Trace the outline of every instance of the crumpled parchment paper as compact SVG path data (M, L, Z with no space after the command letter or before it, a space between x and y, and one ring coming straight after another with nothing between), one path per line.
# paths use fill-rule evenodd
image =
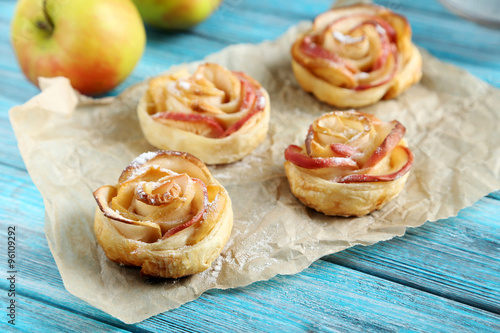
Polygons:
M109 261L97 243L93 231L95 202L91 193L103 184L115 184L123 168L142 152L155 150L143 137L136 116L136 104L147 87L145 83L135 85L114 99L94 100L77 95L63 77L43 81L43 92L23 105L15 107L10 111L11 119L27 169L44 199L46 213L45 230L48 242L67 290L76 296L127 323L137 322L195 299L210 288L232 288L271 278L278 274L294 274L304 269L320 257L359 244L368 245L404 234L406 228L455 215L461 209L500 187L500 149L498 133L500 96L499 91L462 70L439 61L423 51L424 74L421 82L396 99L382 102L362 110L376 115L384 121L396 119L406 126L408 143L415 156L415 163L405 188L399 196L381 210L360 218L327 217L303 206L291 193L283 168L284 150L289 144L303 143L309 125L315 117L333 109L299 88L291 70L289 50L299 31L307 29L311 23L304 23L291 29L276 41L253 45L234 45L208 57L206 61L215 62L234 70L243 71L260 81L271 96L272 115L267 139L250 156L230 165L209 167L213 174L227 189L233 202L234 228L230 239L221 255L207 271L185 278L151 283L140 277L138 269L123 267ZM193 71L199 63L184 65Z

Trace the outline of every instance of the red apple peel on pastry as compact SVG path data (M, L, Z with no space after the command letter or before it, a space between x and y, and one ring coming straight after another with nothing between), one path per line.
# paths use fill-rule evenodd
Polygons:
M406 144L404 137L406 129L399 121L383 122L372 115L352 110L350 111L335 111L317 118L310 127L303 146L290 145L285 151L285 170L292 192L303 204L327 215L352 216L362 216L381 208L399 194L404 187L414 160L413 154Z

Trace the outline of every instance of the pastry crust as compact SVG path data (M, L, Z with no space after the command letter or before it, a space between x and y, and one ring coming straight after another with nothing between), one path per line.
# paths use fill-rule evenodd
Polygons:
M382 99L390 99L396 97L422 78L422 60L419 50L411 41L411 29L407 19L385 8L375 5L356 5L331 10L318 16L315 20L312 29L298 38L292 47L292 66L296 79L304 90L313 93L319 100L338 107L360 107L373 104Z
M406 182L409 173L391 182L346 183L337 183L317 177L288 161L285 161L285 169L292 192L303 204L327 215L344 216L362 216L381 208L401 192Z
M94 229L98 242L109 259L120 264L142 267L141 274L155 277L176 278L197 273L206 270L219 255L226 243L232 230L233 216L230 199L227 192L212 176L204 164L197 158L187 153L168 151L141 154L124 170L116 186L104 185L93 193L98 205L95 215Z
M404 139L405 128L397 121L383 123L374 116L355 111L336 111L325 115L315 120L309 130L304 147L290 145L285 152L285 171L293 194L305 205L327 215L350 216L362 216L381 208L401 192L407 180L414 156L408 148Z
M208 164L217 164L230 163L241 159L252 152L265 138L267 134L270 115L270 100L267 91L256 81L243 73L229 71L216 64L204 64L192 75L184 71L155 78L150 81L148 90L141 99L137 110L141 128L148 142L159 148L190 152Z

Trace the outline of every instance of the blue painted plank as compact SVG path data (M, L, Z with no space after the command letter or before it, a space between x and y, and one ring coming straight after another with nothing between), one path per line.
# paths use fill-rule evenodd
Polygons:
M486 216L496 216L500 208L500 200L485 198L472 207L461 211L462 221L448 221L444 229L439 222L409 231L406 236L365 248L360 247L327 257L329 261L342 266L333 269L354 269L366 275L365 280L371 280L370 276L378 276L401 289L411 285L411 293L434 294L495 312L498 308L499 285L497 268L498 253L491 248L500 244L497 220L484 218L477 222L480 211ZM0 183L4 183L0 197L7 207L4 221L14 221L18 218L26 223L15 224L18 228L20 261L19 265L20 277L23 282L18 288L22 294L57 306L106 323L120 325L116 320L70 295L64 289L56 266L43 236L43 207L40 196L23 171L12 172L7 176L0 167ZM178 330L186 329L194 323L185 320L186 311L200 312L200 317L217 318L229 314L213 313L208 308L222 308L228 312L226 301L232 304L229 308L238 309L238 315L269 320L268 316L282 320L299 321L300 325L296 323L286 328L290 330L299 330L313 324L309 321L301 322L298 317L276 311L281 308L290 308L286 298L276 301L285 290L272 284L250 289L260 301L270 303L259 305L266 309L266 316L255 309L255 305L244 297L249 287L223 293L221 300L219 292L211 291L199 299L177 310L163 314L137 326L146 328L164 324L166 328ZM326 291L309 278L311 294L322 293L331 298L338 293L350 291L354 286L346 286L344 291L335 286L335 292ZM285 282L288 278L277 278L277 285L287 284L290 289L298 288L294 282ZM326 310L326 302L318 302L316 315L310 314L311 319ZM329 281L331 272L326 269L318 275ZM455 263L458 256L463 264L457 271ZM304 305L298 301L295 312L299 313ZM6 238L4 225L0 231L0 238ZM6 262L5 254L0 252L0 262ZM7 282L0 280L0 288L7 288ZM300 280L307 276L307 271L297 275ZM328 263L317 263L321 268L328 267ZM476 243L473 248L460 245ZM259 328L266 331L269 327L263 324ZM258 296L269 292L278 295ZM312 295L299 295L299 300ZM348 320L337 325L350 325ZM228 318L228 325L236 324ZM392 297L383 293L379 297ZM352 285L359 283L356 277ZM398 318L402 324L406 318ZM491 246L482 246L482 241ZM475 223L471 222L472 217L476 219ZM21 199L26 202L20 204Z
M500 200L500 189L499 191L493 192L488 195L488 197L494 198L495 199Z
M302 273L294 276L280 276L267 281L255 283L247 287L223 291L210 291L203 295L199 301L205 305L203 312L198 314L200 321L207 323L198 329L203 332L210 332L211 327L220 327L223 332L228 330L241 332L250 330L298 332L313 331L332 331L369 332L409 330L417 332L452 331L471 332L475 330L493 332L499 328L499 316L400 285L340 266L332 265L320 260ZM156 316L143 322L142 324L162 325L166 320L183 321L183 314L179 313L186 308L190 308L193 303L189 303L165 315Z
M29 309L37 308L37 315L25 317L25 311L20 312L18 319L24 320L28 329L34 327L33 322L41 315L49 320L39 322L36 327L43 331L55 329L66 331L73 331L81 327L114 327L130 331L223 332L227 331L242 332L252 329L259 331L276 331L299 332L314 330L364 332L386 330L410 330L418 332L442 331L481 332L494 332L500 328L499 316L479 309L382 279L354 270L319 260L302 273L294 276L281 276L245 287L222 291L214 290L207 292L197 300L166 313L158 315L134 325L125 325L103 314L60 292L51 294L51 288L33 294L20 289L17 297L22 311L24 302ZM22 278L17 285L24 285Z
M406 285L495 313L500 313L500 276L498 270L500 259L500 224L498 220L500 213L500 201L492 198L483 198L472 206L464 209L455 217L433 223L427 223L421 227L408 230L405 236L364 248L359 246L322 258L328 261Z
M375 0L374 2L380 5L385 6L395 11L402 12L409 12L426 13L431 19L440 21L444 19L457 19L457 16L452 13L445 8L438 0Z
M15 325L9 324L5 319L6 315L2 312L2 318L0 321L0 329L4 332L85 332L129 332L129 330L121 328L94 320L93 318L89 318L51 305L46 303L17 294L15 298L16 310ZM1 290L2 294L7 291ZM22 281L17 282L22 284Z
M285 4L281 1L254 0L252 1L227 1L227 3L223 2L220 8L214 15L215 17L220 16L222 17L218 20L224 23L224 18L233 14L238 15L242 12L244 14L250 11L255 13L268 14L270 13L279 16L298 20L307 19L311 19L330 8L334 1L316 0L308 1L305 3L302 1L287 1ZM271 22L266 25L278 25L274 22ZM214 25L218 25L216 21Z
M8 120L0 118L0 136L2 139L0 147L0 163L6 166L10 166L16 169L26 170L25 166L18 149L17 142L12 129Z

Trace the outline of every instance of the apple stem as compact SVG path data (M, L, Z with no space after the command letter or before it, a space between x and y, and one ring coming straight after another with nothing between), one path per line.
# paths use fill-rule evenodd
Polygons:
M45 21L37 21L37 26L41 29L45 30L50 34L52 33L54 29L54 25L52 21L52 20L48 14L47 9L47 0L44 0L43 3L43 11L45 19Z

